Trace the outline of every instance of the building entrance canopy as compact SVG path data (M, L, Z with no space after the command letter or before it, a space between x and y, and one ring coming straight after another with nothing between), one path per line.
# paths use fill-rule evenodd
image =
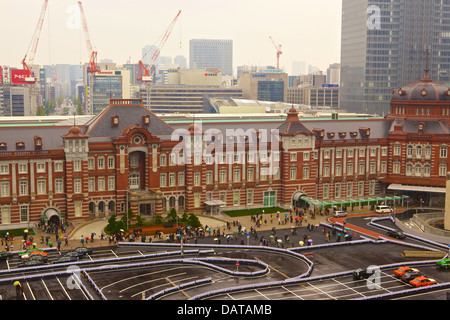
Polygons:
M208 212L211 214L219 213L220 207L225 205L225 202L224 202L220 200L210 200L203 203L206 205L207 211Z
M446 193L446 188L444 187L423 186L408 185L396 184L395 184L390 184L388 188L390 190L412 191L419 192L425 192L442 193Z
M385 201L400 200L408 199L410 197L408 196L405 195L401 196L392 196L380 197L368 198L354 199L350 199L339 201L322 201L303 196L304 197L300 197L300 200L302 200L310 204L310 205L323 207L332 206L343 205L347 205L358 204L366 202L376 202L376 203Z

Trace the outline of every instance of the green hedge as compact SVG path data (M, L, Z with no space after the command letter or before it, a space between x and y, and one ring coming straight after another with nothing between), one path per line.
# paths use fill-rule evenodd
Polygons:
M28 230L28 235L30 236L34 236L35 234L35 233L34 229L30 228L25 228L21 229L16 229L6 230L0 231L0 238L4 238L4 234L9 233L9 235L14 235L14 237L22 237L24 233L24 230Z
M275 213L279 211L280 213L290 211L279 207L262 207L264 208L259 208L247 209L237 210L223 211L223 213L231 217L247 216L250 215L263 214L263 209L265 214Z

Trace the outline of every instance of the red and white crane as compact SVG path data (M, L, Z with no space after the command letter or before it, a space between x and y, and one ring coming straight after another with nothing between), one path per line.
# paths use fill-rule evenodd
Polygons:
M82 20L82 24L85 36L86 44L88 51L88 52L90 59L88 68L87 72L92 73L100 71L100 70L97 65L97 51L94 50L90 37L86 19L83 7L81 1L78 1L78 3Z
M153 75L156 69L156 68L151 69L154 65L160 53L171 33L181 13L181 10L179 10L178 13L169 26L162 37L160 42L152 56L148 67L145 66L141 59L139 62L139 71L137 81L144 82L153 82ZM142 57L144 58L149 52L148 52Z
M27 51L22 61L23 70L28 71L24 81L28 83L36 83L36 78L34 77L28 64L33 63L39 42L40 36L42 29L43 25L48 4L48 0L45 0L42 6L41 13L39 18L38 23ZM29 61L27 65L26 60L29 53Z
M277 69L279 69L279 63L281 54L283 54L282 50L282 46L276 43L271 36L269 37L274 46L276 50L277 60Z

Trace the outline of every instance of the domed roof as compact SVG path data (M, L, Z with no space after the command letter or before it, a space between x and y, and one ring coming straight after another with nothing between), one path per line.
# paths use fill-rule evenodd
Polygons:
M394 89L393 92L391 101L398 102L398 101L413 102L435 102L450 101L450 88L443 84L434 82L429 78L428 73L428 69L426 69L424 77L418 82L408 84L398 89Z
M70 134L77 135L81 133L81 131L79 127L75 126L74 126L70 128L69 132Z
M78 126L73 126L69 129L69 133L63 136L64 139L71 139L82 138L86 138L89 136L84 135L81 130Z

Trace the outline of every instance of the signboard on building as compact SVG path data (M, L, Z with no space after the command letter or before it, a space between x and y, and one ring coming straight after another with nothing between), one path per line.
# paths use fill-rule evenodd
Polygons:
M9 84L11 83L10 74L10 70L8 66L3 66L2 70L3 74L2 76L3 80L3 84Z
M23 84L27 84L30 82L25 80L30 77L29 76L28 70L17 69L13 69L12 71L11 69L11 83L14 84L19 84L19 85Z

